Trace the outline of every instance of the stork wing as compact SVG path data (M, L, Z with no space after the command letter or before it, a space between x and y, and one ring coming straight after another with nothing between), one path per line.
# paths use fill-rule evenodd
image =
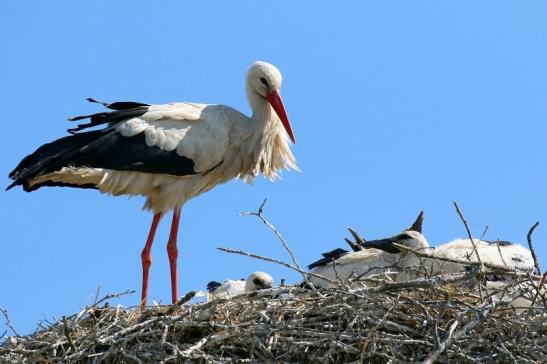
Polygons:
M323 266L324 266L341 257L347 254L348 252L349 251L339 248L333 250L328 252L322 253L323 258L320 259L308 265L308 269L312 269L316 267Z
M210 105L186 103L176 103L164 105L151 105L145 114L131 119L117 125L116 129L123 137L132 137L143 133L147 147L155 147L168 152L191 159L194 163L196 173L202 173L208 171L222 161L224 155L230 144L229 119L226 115L235 116L233 109L220 105Z
M207 110L209 107L217 108L221 106L183 103L160 105L150 105L126 102L110 104L118 108L114 111L78 117L73 120L89 118L91 122L70 130L73 134L42 146L29 156L25 157L9 176L15 181L7 189L20 184L29 192L49 183L44 183L30 187L32 178L57 171L65 167L85 167L164 174L183 176L206 172L219 164L229 144L229 130L227 117L218 117L226 114ZM109 124L104 129L87 131L81 130L101 124Z

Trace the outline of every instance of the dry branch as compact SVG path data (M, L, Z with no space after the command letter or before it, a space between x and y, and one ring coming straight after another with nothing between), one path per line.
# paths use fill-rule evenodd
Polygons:
M12 331L15 336L20 336L15 329L8 314L7 310L3 308L0 305L0 312L3 315L6 322L6 324L11 331ZM4 335L5 334L1 335L4 336Z
M468 236L473 246L473 251L471 254L475 253L478 262L482 264L482 261L479 254L477 249L476 244L472 236L472 234L466 219L460 209L456 201L452 201L458 214L463 223L466 230Z
M540 265L534 249L533 247L532 240L532 235L535 229L539 224L539 222L535 222L530 229L527 234L527 241L533 258L535 267L536 269L536 273L539 274L541 273Z
M312 272L308 272L304 271L298 267L292 265L288 263L272 258L259 255L252 253L246 252L242 250L221 247L217 247L218 250L228 253L241 255L274 263L281 265L285 267L293 270L305 276L313 276L324 280L330 283L335 283L331 280L321 275Z

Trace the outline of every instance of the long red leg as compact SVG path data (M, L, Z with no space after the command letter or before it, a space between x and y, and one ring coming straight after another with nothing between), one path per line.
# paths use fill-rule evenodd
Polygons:
M152 261L151 255L150 253L157 227L162 215L158 213L154 215L147 240L144 248L142 251L141 256L143 273L142 286L141 304L141 308L145 308L147 301L148 289L149 275L149 271Z
M172 299L172 303L174 304L178 301L177 280L177 258L178 256L177 239L181 210L180 206L174 210L172 222L167 249L170 266L171 279Z

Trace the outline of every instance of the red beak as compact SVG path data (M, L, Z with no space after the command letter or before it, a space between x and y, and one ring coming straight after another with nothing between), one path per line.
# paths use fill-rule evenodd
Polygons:
M277 90L273 90L266 94L266 99L270 104L280 119L287 133L294 144L296 144L295 138L288 118L286 112L280 95Z

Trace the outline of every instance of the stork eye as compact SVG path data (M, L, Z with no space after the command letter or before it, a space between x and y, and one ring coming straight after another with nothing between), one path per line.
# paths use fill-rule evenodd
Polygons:
M253 278L253 283L257 286L263 286L263 282L260 279L256 278L254 280Z
M262 77L261 79L260 77L260 81L269 89L269 85L266 79Z

